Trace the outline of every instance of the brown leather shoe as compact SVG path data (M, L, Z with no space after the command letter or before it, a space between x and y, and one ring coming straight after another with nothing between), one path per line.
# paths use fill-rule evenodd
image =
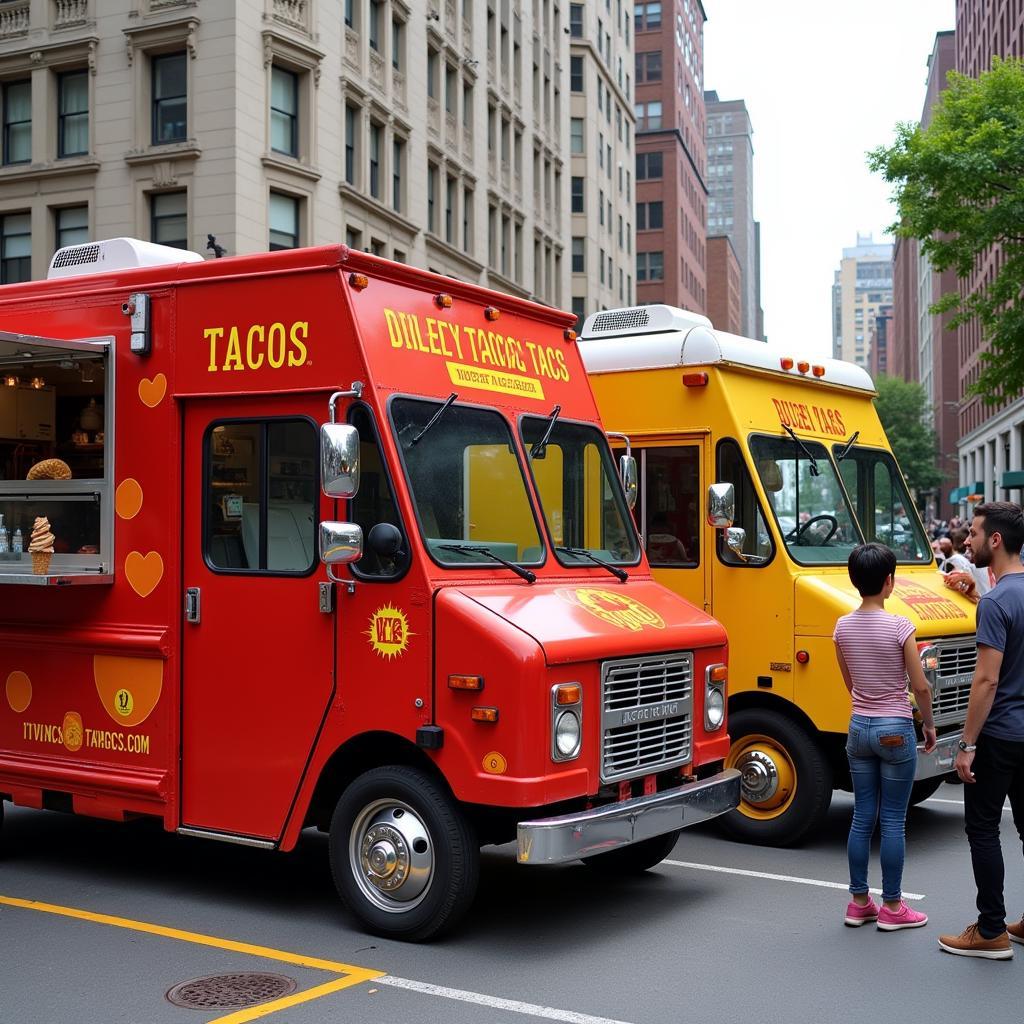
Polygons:
M1001 960L1013 959L1013 953L1008 932L992 939L986 939L980 934L977 923L972 923L959 936L949 935L941 935L938 940L941 949L955 955ZM1023 937L1016 941L1024 941Z
M1007 932L1010 940L1019 943L1024 944L1024 917L1022 920L1016 923L1007 925Z

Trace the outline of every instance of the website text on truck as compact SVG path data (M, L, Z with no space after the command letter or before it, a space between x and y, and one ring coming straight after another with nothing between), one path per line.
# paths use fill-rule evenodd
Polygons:
M607 428L627 434L639 459L640 482L636 516L655 578L724 623L730 637L730 765L742 771L742 802L722 823L734 836L761 843L794 843L823 821L834 787L851 787L843 746L851 708L831 639L836 618L860 603L845 569L850 550L865 540L884 542L898 554L898 576L889 608L915 622L926 674L931 682L940 743L931 755L919 754L915 802L930 796L949 773L965 715L975 657L973 605L943 587L929 544L874 407L872 381L860 367L836 360L803 360L787 350L714 330L707 318L665 305L598 312L587 319L579 345ZM711 482L730 483L735 489L735 522L725 530L710 529L700 512L702 493Z
M543 864L576 859L613 873L647 869L668 854L681 828L727 811L739 800L739 774L726 767L726 635L719 624L652 580L581 362L570 315L336 246L216 260L123 238L60 250L47 280L0 288L0 514L30 542L0 561L0 797L18 804L120 820L149 814L181 834L288 851L310 825L329 832L331 867L341 896L371 931L420 940L452 926L474 897L481 844L515 842L520 863Z

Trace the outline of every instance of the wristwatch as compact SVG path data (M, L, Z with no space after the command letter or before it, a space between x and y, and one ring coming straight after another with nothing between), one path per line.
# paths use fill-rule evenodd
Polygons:
M966 752L974 752L977 748L977 744L966 744L962 738L958 742L958 746L961 751Z

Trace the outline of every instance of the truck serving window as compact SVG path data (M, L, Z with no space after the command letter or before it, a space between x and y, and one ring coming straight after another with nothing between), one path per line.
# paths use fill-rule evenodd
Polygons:
M700 448L696 445L647 448L636 453L640 463L641 486L636 511L637 520L641 525L648 558L653 567L697 567L700 562L701 497L700 492Z
M260 421L228 421L212 424L205 436L205 554L211 568L227 572L309 574L317 563L316 527L318 487L317 476L318 444L315 424L305 419L279 419Z
M568 566L592 566L595 562L586 552L604 561L632 565L640 561L638 538L627 509L605 436L591 425L530 416L522 419L522 438L547 524L560 562Z
M933 556L893 456L888 451L858 447L847 450L846 445L835 445L833 450L839 463L841 477L854 506L856 514L866 539L884 544L894 551L899 562L922 563L931 561Z
M499 412L456 403L452 397L447 403L398 397L391 402L390 415L423 539L433 559L444 566L469 565L496 567L502 559L516 564L535 565L544 562L544 549L509 426Z
M861 537L830 457L822 443L803 438L754 436L750 438L750 448L754 463L787 549L796 562L807 565L845 564L852 549L861 542Z

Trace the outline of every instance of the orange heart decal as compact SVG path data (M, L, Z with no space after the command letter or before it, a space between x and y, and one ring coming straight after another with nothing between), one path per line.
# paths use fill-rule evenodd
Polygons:
M141 401L150 408L156 407L164 398L167 388L167 379L163 373L159 373L152 379L144 378L140 381L138 390Z
M26 673L17 670L10 673L7 678L5 687L7 700L9 705L13 711L20 714L29 706L32 698L32 687L30 679Z
M94 655L93 662L96 688L105 711L114 722L125 727L132 727L140 724L146 720L156 705L162 691L163 661L159 659L98 655Z
M127 555L124 565L125 574L132 587L140 597L147 597L156 587L162 578L164 569L162 558L158 552L151 551L144 555L137 551L132 551Z
M132 519L140 511L143 500L142 488L134 478L125 478L117 488L115 494L115 507L118 517L127 520Z

